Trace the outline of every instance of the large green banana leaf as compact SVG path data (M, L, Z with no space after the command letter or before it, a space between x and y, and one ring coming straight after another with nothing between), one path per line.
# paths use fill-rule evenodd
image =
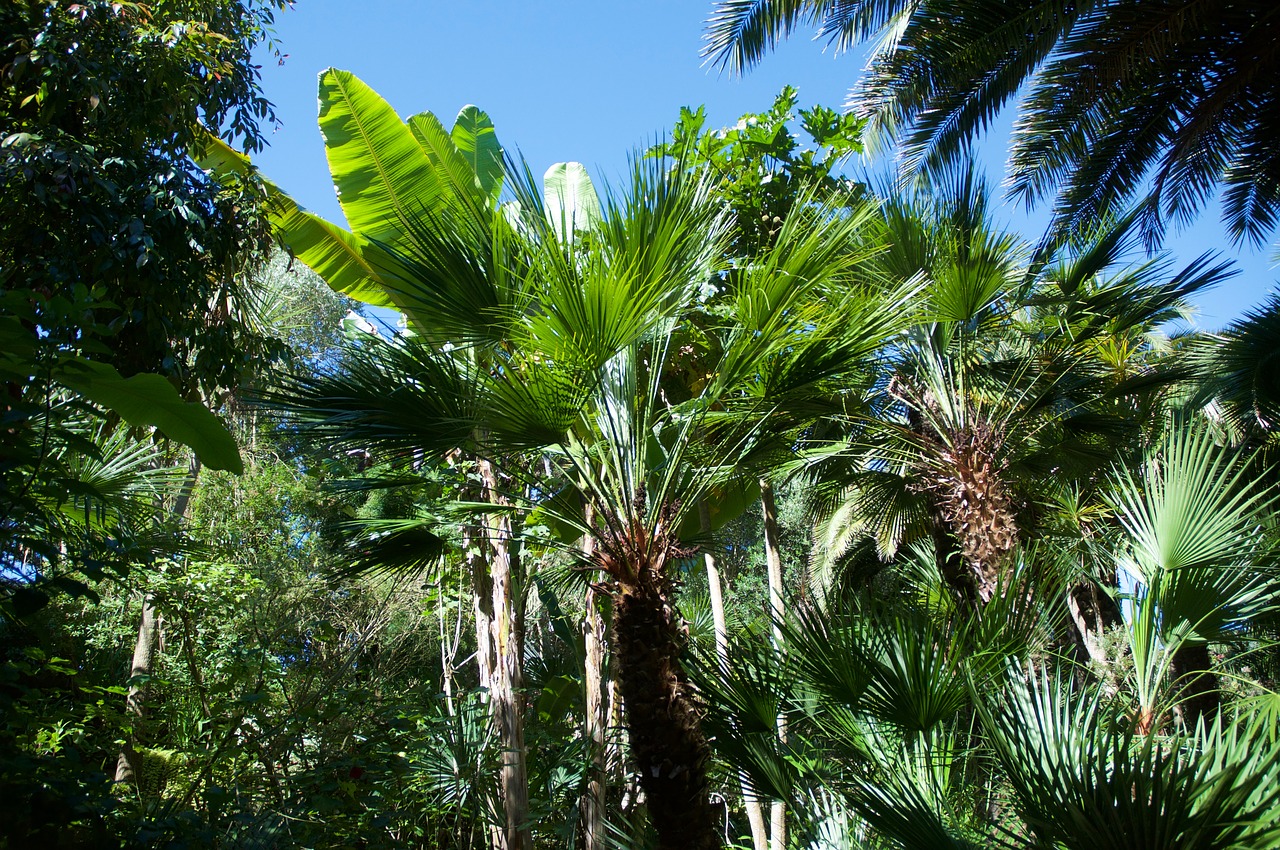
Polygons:
M356 300L376 306L393 308L397 306L373 263L385 267L391 263L383 251L358 234L354 234L304 209L268 179L259 178L267 193L266 212L277 235L290 252L319 275L334 289ZM249 159L233 149L211 133L206 133L204 148L195 162L217 175L247 175L253 169Z
M450 202L456 205L463 205L473 213L490 208L490 201L480 183L473 158L464 155L449 132L433 113L423 112L410 117L407 122L411 133L435 171L435 176L443 188L440 203Z
M490 205L496 205L502 186L504 174L503 150L498 140L492 122L487 114L474 105L466 105L460 110L451 133L451 137L459 152L467 159L475 175L477 184L488 200Z
M441 186L432 163L408 125L398 117L390 105L352 73L331 68L321 73L319 83L319 125L324 139L327 158L340 205L352 231L368 239L398 248L408 247L405 236L441 199Z
M336 290L365 303L399 310L418 328L433 327L443 299L452 303L452 287L463 284L451 276L459 267L440 266L441 259L451 259L458 249L456 232L437 244L433 238L422 244L426 229L451 226L440 222L473 222L479 234L488 227L503 183L503 154L489 116L474 106L463 107L451 132L430 112L402 121L387 102L350 72L330 68L319 78L320 124L333 182L350 231L308 212L268 180L262 182L268 194L267 213L283 244ZM208 133L204 150L197 161L217 174L248 174L252 167L248 159ZM439 254L441 244L451 249Z
M576 231L587 230L602 217L600 202L585 166L577 162L560 162L552 165L544 174L544 201L548 220L564 242L569 242Z

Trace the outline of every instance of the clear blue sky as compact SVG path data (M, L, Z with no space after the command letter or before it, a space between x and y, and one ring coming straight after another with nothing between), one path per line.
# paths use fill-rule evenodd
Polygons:
M711 0L456 0L452 3L429 0L299 0L295 9L280 14L275 32L287 57L282 65L263 57L263 84L284 125L270 137L271 148L254 158L263 171L308 208L341 223L316 124L317 73L330 66L352 71L382 95L403 116L431 110L448 123L461 107L471 102L490 113L504 146L519 149L536 174L557 161L578 160L599 177L612 179L624 172L628 154L672 125L681 106L707 105L711 127L732 124L743 112L764 110L785 83L799 89L801 105L841 105L863 66L860 55L835 56L801 33L741 80L704 68L698 54ZM1280 277L1271 267L1271 249L1232 248L1212 208L1192 226L1168 239L1180 264L1209 249L1240 263L1241 274L1201 300L1198 326L1215 329L1263 299ZM992 181L1000 179L1009 122L1005 119L982 147ZM1009 204L1003 212L1004 223L1034 239L1045 218Z

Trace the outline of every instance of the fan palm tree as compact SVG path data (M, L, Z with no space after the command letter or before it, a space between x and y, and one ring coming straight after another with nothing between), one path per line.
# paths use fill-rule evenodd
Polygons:
M1148 732L1160 719L1160 707L1170 693L1182 704L1184 725L1193 726L1202 718L1212 720L1220 704L1208 646L1243 632L1262 614L1273 611L1280 602L1274 553L1259 525L1274 499L1270 487L1250 481L1256 471L1230 451L1217 447L1205 429L1184 427L1171 432L1150 451L1140 469L1117 469L1108 501L1120 531L1102 543L1102 554L1137 580L1127 631L1135 669L1133 687L1139 703L1139 728Z
M1185 223L1222 187L1224 221L1235 238L1261 241L1274 232L1280 212L1280 152L1276 130L1280 107L1280 14L1268 0L1238 0L1213 4L1189 0L1112 0L1071 3L1047 0L954 3L940 0L720 0L709 22L705 54L730 71L743 72L798 27L814 26L840 50L878 34L883 38L851 102L871 120L873 129L904 143L903 155L909 167L934 167L953 159L1022 91L1010 160L1014 192L1033 202L1056 192L1054 215L1059 230L1072 229L1145 193L1143 223L1148 236L1155 237L1167 219Z
M1041 845L1068 848L1242 848L1274 846L1280 836L1276 805L1280 792L1276 739L1271 721L1264 718L1243 718L1232 724L1220 722L1177 733L1166 739L1140 735L1122 705L1103 700L1095 693L1073 690L1067 679L1012 666L1006 685L978 703L983 724L1001 767L1009 774L1020 816ZM1025 846L1010 833L1005 846Z
M1137 437L1152 412L1148 399L1178 375L1155 367L1149 335L1177 315L1187 296L1221 279L1226 269L1203 258L1173 276L1163 261L1146 262L1113 273L1131 245L1132 216L1100 229L1093 239L1044 263L1028 264L1022 246L990 225L986 187L971 166L950 171L948 181L928 192L889 195L883 206L891 247L876 259L886 277L922 277L922 297L913 332L894 348L870 403L871 415L852 419L842 440L808 444L810 475L828 494L825 557L838 559L859 539L873 538L880 557L889 560L904 542L932 539L940 571L958 591L980 605L990 600L1019 542L1031 542L1043 529L1057 492L1081 483L1089 490L1127 438Z
M867 590L796 611L779 622L791 651L780 660L762 640L745 639L736 649L733 669L723 670L704 662L696 668L699 685L708 695L708 721L720 757L750 774L757 786L794 807L797 837L816 827L812 803L814 791L836 792L865 822L865 829L910 847L978 847L977 833L990 831L962 786L978 782L987 770L974 725L973 695L1000 681L1007 659L1044 653L1052 585L1035 583L1028 571L1018 573L1029 593L1025 599L1014 593L997 597L983 613L958 604L939 589L928 552L919 552L920 567L891 591ZM788 716L790 740L780 743L772 729L776 713Z
M525 475L510 458L541 451L558 474L528 481L540 509L594 542L586 562L607 576L602 589L612 597L614 662L641 782L662 847L707 847L719 844L705 785L707 749L679 659L683 638L675 597L680 563L692 550L699 501L741 476L734 464L749 447L752 433L771 417L786 417L797 387L835 375L878 349L896 326L895 299L871 290L828 292L861 258L847 249L869 218L869 209L836 215L819 206L783 227L771 252L734 287L724 319L729 325L693 382L682 367L692 353L677 343L724 254L727 220L705 181L658 159L640 161L626 190L597 199L580 166L553 169L544 192L518 167L506 176L514 202L484 217L456 215L448 207L414 211L404 218L400 246L380 242L375 270L419 334L389 341L369 338L332 371L295 379L287 394L276 396L339 445L389 452L406 459L462 449L510 476ZM563 477L573 483L574 499L550 499L546 488ZM775 364L766 381L757 380L762 361ZM559 506L586 504L591 518ZM521 509L514 499L501 513Z

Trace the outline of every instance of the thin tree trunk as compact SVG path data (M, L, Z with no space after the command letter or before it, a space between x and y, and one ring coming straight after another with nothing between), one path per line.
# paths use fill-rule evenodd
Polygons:
M479 685L486 693L484 699L488 702L488 693L492 682L494 666L492 632L493 613L492 608L492 585L486 553L487 543L474 527L463 527L462 540L467 566L473 582L473 612L476 630L476 661Z
M1110 628L1121 625L1123 621L1118 608L1112 600L1099 591L1098 586L1091 581L1084 581L1073 586L1067 596L1067 605L1079 647L1091 662L1104 668L1112 663L1104 646L1105 633Z
M455 693L456 685L456 661L460 642L462 625L464 617L460 606L452 637L449 635L448 610L449 606L442 604L439 607L439 630L441 649L442 689L445 699L446 712L452 717L456 715ZM442 600L445 594L445 583L442 579L439 586Z
M598 595L595 587L589 587L586 596L586 613L584 622L586 711L585 732L590 748L590 763L587 787L581 802L584 828L584 850L605 850L604 824L607 784L606 757L606 725L604 675L604 622L598 607ZM594 538L588 535L584 541L583 552L589 559L594 549ZM590 527L590 515L588 511L587 523Z
M607 792L605 691L603 677L604 655L604 623L598 609L597 592L590 588L587 593L585 681L586 687L586 733L591 750L588 783L582 802L584 824L585 850L603 850L605 846L604 818Z
M711 550L707 549L704 553L704 560L711 604L716 655L721 674L727 674L729 669L727 622L720 575L715 557ZM768 850L769 837L760 800L756 795L747 776L744 772L739 774L739 781L743 797L743 801L751 831L754 850ZM700 527L704 537L711 531L709 507L704 500L699 506Z
M160 617L151 594L147 593L143 596L140 624L131 661L125 712L130 716L134 729L118 757L115 773L115 783L133 782L135 778L135 762L139 728L146 717L146 703L150 692L147 680L138 681L140 677L151 677L154 673L156 651L160 640ZM173 515L178 520L185 518L192 493L197 482L202 466L199 460L193 456L190 462L188 475L174 504Z
M132 783L135 778L136 748L139 736L139 727L146 716L146 704L149 688L147 681L138 681L139 677L150 677L154 672L155 651L158 640L159 618L151 594L146 594L143 599L140 625L132 657L126 702L126 712L134 726L128 740L118 757L115 775L115 783Z
M495 666L493 636L493 597L488 555L488 541L480 528L467 523L462 529L462 542L466 566L472 581L472 596L476 641L475 655L478 679L484 704L490 705L493 685L493 671ZM489 824L490 847L501 848L505 846L506 837L503 828L495 824Z
M1206 724L1211 723L1217 718L1221 708L1221 697L1216 676L1213 672L1209 648L1207 643L1184 641L1173 654L1171 663L1174 691L1178 694L1183 722L1188 729L1194 729L1199 721L1203 720Z
M501 787L506 819L504 850L525 850L532 847L528 810L527 756L525 748L522 707L519 700L522 687L522 631L517 612L519 561L512 521L507 511L499 511L491 517L493 528L490 570L492 601L493 668L490 689L490 707L502 749ZM480 468L489 503L506 508L510 503L502 492L497 474L490 462L481 459Z
M777 513L777 507L772 485L769 481L761 479L760 483L769 595L773 647L780 664L784 652L781 620L785 612L779 523ZM786 804L781 800L774 800L771 807L771 819L770 850L785 850L787 842ZM780 713L776 719L779 742L785 745L788 740L786 717Z

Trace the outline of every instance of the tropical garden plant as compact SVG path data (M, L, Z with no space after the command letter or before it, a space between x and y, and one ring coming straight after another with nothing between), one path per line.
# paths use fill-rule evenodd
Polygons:
M426 112L405 118L349 72L320 75L320 126L345 225L309 214L194 118L255 143L256 119L270 120L242 46L267 36L273 4L20 5L6 77L8 190L33 216L6 221L0 250L63 210L128 212L130 193L35 196L46 172L17 168L32 152L134 145L128 168L177 165L175 193L209 241L202 256L168 242L164 214L97 247L115 257L92 281L51 248L29 271L59 285L29 288L1 253L0 367L11 380L4 432L5 594L0 614L0 846L491 847L1274 847L1278 693L1273 395L1267 372L1271 303L1216 336L1175 333L1188 300L1229 273L1208 256L1180 269L1137 252L1161 219L1196 207L1196 191L1156 185L1161 201L1119 213L1145 187L1106 183L1091 213L1033 247L991 223L990 193L976 168L950 155L970 112L800 109L794 89L732 127L709 129L704 110L684 109L668 140L635 157L624 180L606 187L573 162L537 175L503 149L486 114L469 105L449 124ZM741 40L818 17L849 37L893 21L902 25L880 68L913 55L932 69L924 109L956 103L940 71L963 71L931 28L948 15L973 27L999 12L913 4L749 4L721 5ZM1039 46L990 37L969 58L1021 56L1003 79L1097 79L1081 62L1133 32L1099 31L1139 3L1032 8ZM916 132L922 180L886 186L847 178L843 162L897 115ZM162 117L130 109L129 85L103 82L118 54L155 65L154 83L178 105ZM1159 74L1186 58L1182 37L1213 23L1184 8L1181 34L1146 44ZM1099 148L1037 176L1070 187ZM1264 33L1246 5L1221 16L1221 32ZM229 63L204 87L186 87L187 61ZM283 250L267 268L255 265L267 224ZM41 53L34 44L80 37L84 51ZM191 290L155 292L162 277L189 272ZM159 316L116 315L152 293ZM260 357L226 362L228 339Z

